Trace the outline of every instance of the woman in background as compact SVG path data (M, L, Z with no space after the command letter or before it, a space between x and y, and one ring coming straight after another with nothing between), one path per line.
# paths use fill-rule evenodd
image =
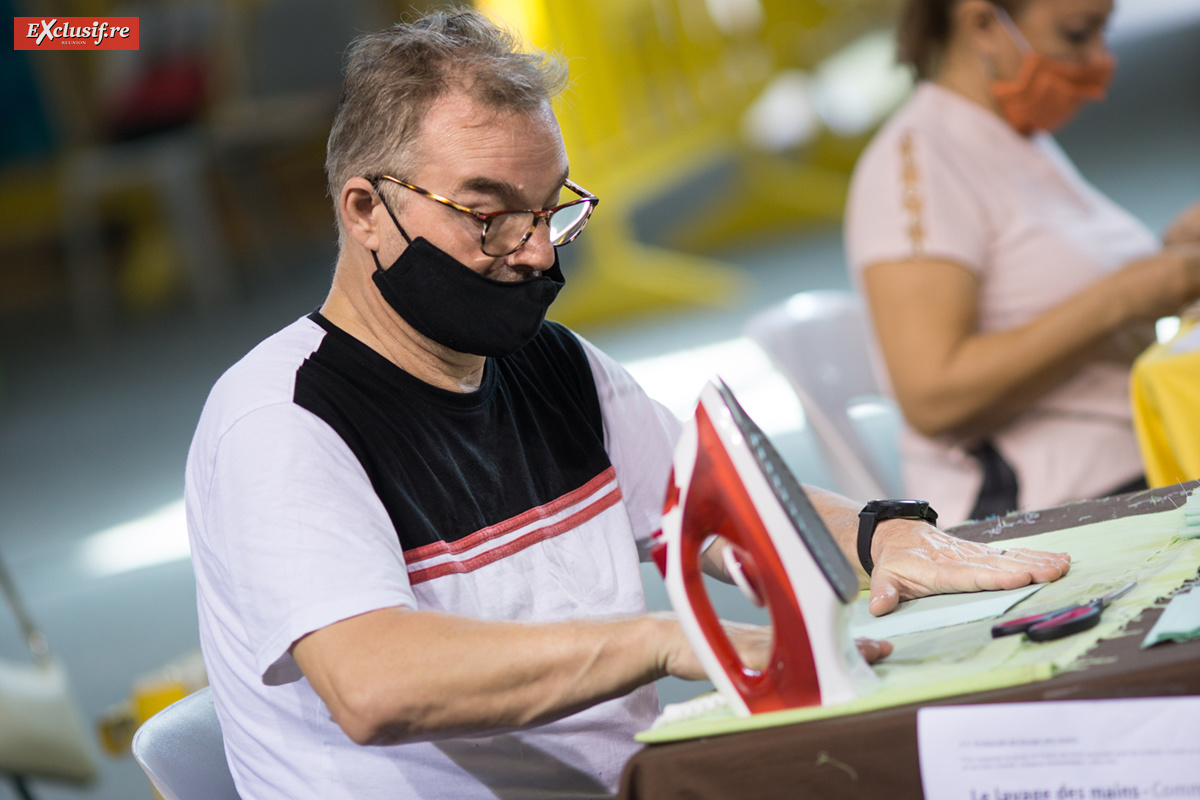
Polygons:
M900 26L900 58L915 68L919 81L914 94L877 135L855 169L847 210L846 245L852 276L867 302L884 373L906 421L901 443L906 491L936 507L945 523L1128 491L1145 485L1128 402L1128 372L1133 358L1152 341L1154 319L1174 314L1200 295L1200 205L1184 213L1162 240L1084 181L1050 136L1088 100L1103 98L1115 65L1103 38L1112 0L908 0Z

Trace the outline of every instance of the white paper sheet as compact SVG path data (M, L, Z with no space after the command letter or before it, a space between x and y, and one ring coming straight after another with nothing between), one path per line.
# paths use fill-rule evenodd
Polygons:
M870 616L867 599L858 599L853 609L850 625L853 636L881 639L996 617L1004 614L1017 603L1041 589L1046 584L1036 584L1012 590L939 595L902 602L894 612L882 617Z
M1200 798L1200 697L1153 698L931 707L919 710L917 724L920 769L925 800L1147 800L1151 798Z

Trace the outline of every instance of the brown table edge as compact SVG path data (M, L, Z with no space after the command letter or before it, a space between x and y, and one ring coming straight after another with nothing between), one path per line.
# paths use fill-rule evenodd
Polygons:
M886 785L890 800L922 797L916 736L918 709L929 706L1200 695L1200 641L1160 645L1142 651L1139 644L1163 611L1153 606L1131 621L1119 635L1099 642L1084 658L1084 667L1059 673L1048 680L990 691L956 696L779 728L647 745L630 760L623 774L620 797L629 800L671 797L654 784L648 768L686 752L695 778L708 765L719 763L735 741L737 752L752 754L761 747L765 756L787 738L787 729L803 728L806 740L837 742L837 737L820 735L854 727L859 748L880 755L864 763L855 758L840 759L827 748L801 742L789 747L786 754L792 773L781 797L792 797L801 782L815 798L858 797L868 784ZM993 542L1110 519L1157 512L1185 503L1188 492L1200 485L1200 480L1095 500L1081 501L1042 511L1022 512L952 527L947 531L969 541ZM750 787L743 779L743 769L736 769L733 785L720 786L717 775L707 775L706 794L691 792L688 797L756 796L760 800L771 798L770 787ZM1137 666L1119 666L1122 654L1137 654ZM1194 577L1184 588L1197 583Z

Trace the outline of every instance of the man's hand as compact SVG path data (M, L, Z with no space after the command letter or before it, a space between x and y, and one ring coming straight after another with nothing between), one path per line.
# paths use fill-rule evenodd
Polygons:
M859 652L868 663L872 664L886 657L891 654L893 650L893 646L889 641L883 640L877 640L866 638L859 638L854 640Z
M773 640L772 627L726 621L722 621L722 625L743 664L750 669L761 670L766 667L771 654ZM704 680L708 677L699 659L690 645L681 626L676 622L672 635L664 639L664 652L663 669L664 673L687 680ZM890 642L861 638L855 642L860 653L868 663L873 663L891 654L893 648ZM662 620L676 621L676 615L666 611L651 615Z
M1070 555L1017 548L1009 549L960 540L919 521L896 519L879 523L872 545L872 557L875 564L870 583L870 612L877 617L896 609L900 601L940 593L1014 589L1034 583L1054 581L1066 574L1070 567Z
M657 612L650 615L672 625L662 642L661 673L686 680L704 680L708 677L703 666L691 646L681 624L677 621L677 615L671 612ZM764 669L770 657L772 640L772 631L770 627L735 622L721 621L722 625L743 664L752 669Z

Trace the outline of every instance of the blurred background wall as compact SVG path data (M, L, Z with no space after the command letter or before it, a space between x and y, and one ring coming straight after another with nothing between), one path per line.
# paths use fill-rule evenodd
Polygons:
M0 316L6 329L76 330L87 336L104 336L126 322L184 304L212 312L248 286L279 276L293 254L327 240L329 213L319 187L325 133L337 96L342 49L355 32L376 28L414 7L384 0L224 0L214 3L3 0L0 7L13 15L137 16L142 27L139 51L7 52L3 88L7 120L0 146L0 237L6 286ZM711 259L679 252L680 245L699 251L755 230L787 228L807 219L837 219L847 172L866 132L903 96L907 80L890 66L886 32L845 53L847 45L888 25L896 0L645 0L574 4L520 0L482 0L480 5L516 26L536 45L568 54L576 65L574 86L557 104L574 167L606 201L589 246L571 251L584 281L557 312L571 324L601 321L681 303L711 303L738 286L737 275Z
M111 755L94 724L136 720L203 677L186 658L197 646L194 593L180 503L186 448L208 389L224 369L262 338L321 303L333 264L335 235L322 170L324 143L338 90L342 50L353 36L435 3L353 0L249 0L136 2L0 0L0 12L13 16L138 16L142 43L136 52L0 52L0 552L53 649L67 665L99 768L97 781L83 788L35 780L39 798L150 798L150 788L120 744L128 729L114 728ZM553 312L629 365L681 414L713 372L759 368L738 337L749 315L801 289L847 288L838 228L848 173L871 132L909 90L908 76L891 65L890 29L895 0L481 0L481 5L519 28L533 42L570 56L575 84L557 104L577 181L603 198L586 235L562 253L570 282ZM1157 230L1200 191L1200 1L1125 0L1113 24L1113 41L1121 65L1108 103L1090 108L1059 137L1086 177ZM829 477L796 411L791 417L789 458L801 479L823 484ZM0 612L0 659L27 660L15 624ZM755 408L796 408L784 381L773 381ZM651 604L665 603L650 577Z

